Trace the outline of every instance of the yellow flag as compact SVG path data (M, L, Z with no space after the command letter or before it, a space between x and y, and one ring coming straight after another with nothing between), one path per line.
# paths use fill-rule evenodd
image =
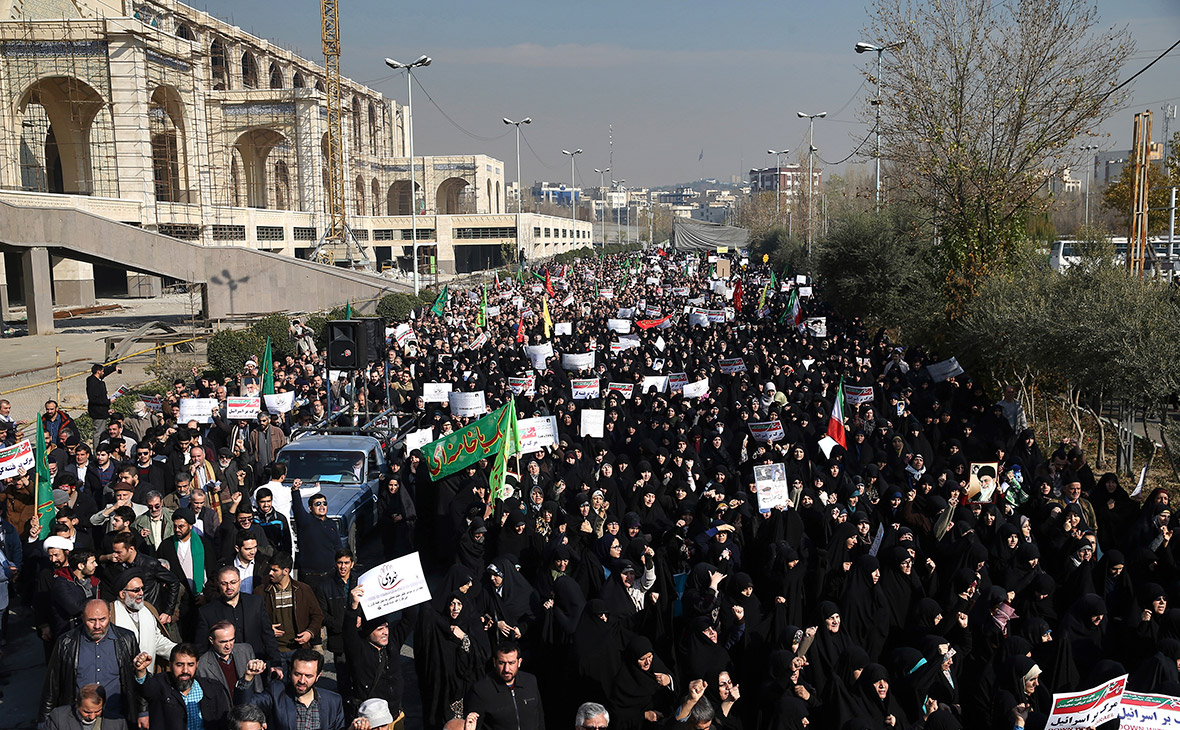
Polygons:
M542 318L544 325L544 335L546 339L549 339L551 335L552 322L550 316L547 302L547 298L543 298L543 307Z

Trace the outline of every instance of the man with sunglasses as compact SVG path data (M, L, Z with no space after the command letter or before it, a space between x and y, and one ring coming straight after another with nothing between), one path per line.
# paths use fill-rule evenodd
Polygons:
M138 568L131 568L124 571L116 580L117 600L111 602L111 618L114 624L135 634L140 651L160 659L167 659L175 643L168 635L167 623L171 622L171 617L166 613L161 615L151 601L147 599L143 574ZM149 664L147 671L151 672L153 664Z
M335 570L334 557L341 544L339 532L334 522L327 519L327 497L318 491L307 498L307 508L303 503L299 489L303 482L296 478L291 487L292 504L298 537L298 550L296 561L300 579L314 588Z

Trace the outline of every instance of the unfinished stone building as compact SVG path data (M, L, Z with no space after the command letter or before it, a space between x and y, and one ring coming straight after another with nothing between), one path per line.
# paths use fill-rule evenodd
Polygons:
M327 228L327 117L323 66L202 12L172 0L0 0L0 201L28 208L76 209L205 246L235 245L306 259ZM416 189L411 195L406 107L361 84L343 78L345 185L350 227L371 261L410 269L412 204L417 206L420 257L443 273L463 273L502 264L504 252L516 250L533 259L590 244L591 223L537 215L507 213L503 162L484 155L415 156ZM87 304L95 297L95 264L55 256L52 262L53 292L56 304ZM100 289L151 295L160 290L158 277L99 267ZM6 256L0 304L21 291L23 269L10 251Z

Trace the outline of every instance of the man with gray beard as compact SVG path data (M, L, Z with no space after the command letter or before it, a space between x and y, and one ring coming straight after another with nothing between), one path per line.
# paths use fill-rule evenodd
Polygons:
M227 730L231 702L226 691L219 683L195 676L199 652L193 644L183 643L172 649L168 671L146 678L146 668L137 670L137 676L142 683L142 696L147 700L150 730Z
M127 629L135 634L140 651L161 660L167 660L176 643L169 638L166 627L161 624L158 612L152 604L145 600L145 595L143 575L139 569L132 568L122 572L116 579L117 600L112 602L112 618L116 626Z

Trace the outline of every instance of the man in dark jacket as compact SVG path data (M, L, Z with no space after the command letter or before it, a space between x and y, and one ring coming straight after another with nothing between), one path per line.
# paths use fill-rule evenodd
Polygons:
M346 617L350 610L350 599L349 594L356 585L356 577L353 573L355 561L351 553L345 549L341 549L336 552L335 559L336 573L330 577L322 581L316 591L316 595L323 613L326 632L325 648L331 653L337 676L339 690L343 696L349 694L350 679L344 654L343 630Z
M341 545L340 535L335 523L327 518L327 497L321 493L314 494L307 498L307 507L304 506L299 489L302 485L301 480L295 479L292 485L292 510L297 529L299 546L296 556L296 566L299 570L300 578L314 588L325 578L335 572L332 557Z
M497 647L493 657L493 670L475 684L469 693L464 704L465 712L478 713L482 727L488 730L544 730L544 719L537 682L534 675L520 671L521 661L519 649L514 642L502 642Z
M108 393L104 379L112 372L122 372L115 364L106 365L94 364L91 374L86 381L87 405L88 415L92 418L94 428L92 441L95 447L106 433L108 420L110 416L111 399Z
M54 639L62 635L77 624L87 600L99 598L99 581L95 574L97 570L97 560L93 552L83 549L75 549L70 552L67 565L53 572L53 580L50 585L50 602L52 611L51 624Z
M272 664L277 663L280 658L276 638L262 596L240 593L240 573L232 564L223 567L217 572L218 596L200 609L196 636L208 636L210 627L220 621L228 621L235 626L237 641L250 644L256 656Z
M43 723L55 707L74 704L78 689L86 684L95 683L102 685L107 695L102 717L133 724L146 709L136 678L137 667L145 669L151 661L150 655L138 652L137 640L133 633L112 624L108 604L100 600L90 600L83 609L83 624L68 631L58 639L47 665L37 721Z
M386 616L360 622L359 602L365 591L364 587L358 585L350 593L350 612L344 622L343 638L351 682L349 701L350 709L355 710L364 700L375 697L386 700L395 719L401 715L404 682L401 671L400 651L402 645L417 622L417 607L404 612L399 621L391 626Z
M131 533L124 532L117 535L111 541L113 553L117 562L111 565L112 582L117 582L118 576L124 571L134 569L138 570L143 580L146 601L158 610L162 624L167 624L174 618L179 605L181 586L179 580L155 558L138 550Z
M340 694L315 687L323 668L323 656L312 649L302 648L293 652L290 682L271 682L263 692L257 693L253 690L254 678L266 671L266 663L257 659L250 662L245 677L238 681L235 693L235 704L252 704L262 709L267 714L269 730L343 730L347 723ZM300 721L301 716L306 718L319 717L319 725Z
M218 682L226 691L231 697L238 680L246 675L249 662L256 658L251 646L246 643L237 644L235 628L229 621L222 621L211 626L208 641L212 649L204 653L197 662L196 676ZM262 691L262 680L256 678L254 688L256 692Z
M164 540L157 549L156 556L160 561L167 563L169 569L178 579L185 590L180 602L179 616L182 635L189 636L198 607L203 599L197 600L205 592L215 573L216 555L212 543L192 529L196 519L191 508L178 508L173 513L174 535Z
M196 676L197 650L193 644L182 643L172 649L168 671L155 674L143 682L141 692L147 704L151 730L188 730L197 726L203 730L225 730L228 726L228 718L230 710L230 698L223 685L212 680ZM198 722L189 722L195 714L200 718Z
M291 578L292 560L289 554L279 551L268 562L269 581L263 592L270 621L275 629L275 634L280 651L284 656L298 648L319 645L323 618L322 612L311 586Z

